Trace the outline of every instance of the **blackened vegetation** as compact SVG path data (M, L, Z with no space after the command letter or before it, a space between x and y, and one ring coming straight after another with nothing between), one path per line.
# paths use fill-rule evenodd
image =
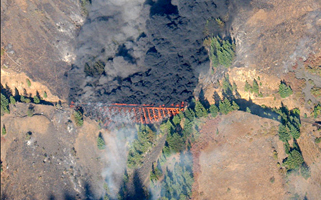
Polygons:
M120 41L115 41L117 34L117 26L125 21L119 18L119 13L114 13L106 8L106 12L102 12L107 20L97 20L102 17L98 13L89 14L87 21L80 31L79 35L78 60L69 73L70 91L70 101L99 102L149 104L171 104L190 100L194 89L198 83L198 75L203 72L207 73L209 69L209 59L207 50L203 47L203 41L206 37L220 35L224 37L229 36L228 30L233 19L233 15L240 6L248 5L249 0L245 2L213 1L200 0L196 1L182 0L173 2L169 0L145 1L144 8L149 8L147 15L143 12L139 14L145 21L140 34L128 36ZM209 25L214 20L220 17L224 19L226 30L222 30L217 24ZM86 42L86 33L88 36L88 27L96 31ZM89 55L89 59L84 56L84 52ZM99 32L100 26L105 28ZM106 33L106 39L102 38ZM101 37L101 42L97 38Z

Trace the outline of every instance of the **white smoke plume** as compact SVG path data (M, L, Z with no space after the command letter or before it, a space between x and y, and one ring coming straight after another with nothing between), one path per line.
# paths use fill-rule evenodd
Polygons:
M100 60L98 59L104 60L107 58L113 58L113 60L109 61L106 73L112 73L113 77L118 76L125 77L130 74L141 70L141 64L133 64L133 61L127 61L123 59L123 56L118 56L116 55L119 50L119 45L123 45L124 49L129 49L128 54L134 59L135 63L139 61L142 55L138 51L134 53L135 45L132 41L136 39L145 29L146 16L149 14L149 7L144 4L144 0L94 0L88 8L88 16L84 25L82 26L77 39L77 47L76 51L77 57L77 66L83 66L89 59Z

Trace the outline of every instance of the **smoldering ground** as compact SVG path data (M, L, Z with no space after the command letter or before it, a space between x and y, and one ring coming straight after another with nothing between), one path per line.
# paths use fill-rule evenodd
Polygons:
M96 102L165 104L178 103L182 101L186 101L192 97L194 89L198 83L198 74L208 72L209 67L209 60L207 51L203 46L204 37L220 34L228 37L228 30L236 10L240 6L248 5L246 1L241 3L237 2L200 0L196 1L184 0L177 0L173 1L167 0L150 1L136 0L104 0L92 1L87 8L89 13L85 23L81 28L77 37L76 61L68 75L70 86L70 100L84 102ZM226 29L222 30L212 21L219 17L225 20Z

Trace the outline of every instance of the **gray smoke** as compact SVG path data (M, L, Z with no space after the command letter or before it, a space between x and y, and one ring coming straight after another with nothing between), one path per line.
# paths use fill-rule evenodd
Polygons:
M198 82L199 72L207 72L209 68L209 60L207 51L203 46L203 41L205 37L219 34L228 35L229 25L233 19L233 12L229 14L230 10L236 11L235 5L241 3L230 3L226 1L216 1L200 0L196 1L184 0L131 1L127 0L119 1L114 0L106 1L99 0L92 2L86 22L80 30L77 40L77 61L69 73L70 87L70 99L74 101L91 102L145 103L164 104L178 103L182 101L187 101L193 96L193 92ZM217 16L225 19L227 30L221 30L213 21ZM98 61L100 65L95 65Z
M110 196L116 199L120 186L123 180L123 176L127 165L127 146L131 144L131 143L137 134L136 128L128 126L123 128L117 129L113 129L106 134L104 138L106 142L106 150L104 153L105 167L102 173L102 175L106 181L108 185Z

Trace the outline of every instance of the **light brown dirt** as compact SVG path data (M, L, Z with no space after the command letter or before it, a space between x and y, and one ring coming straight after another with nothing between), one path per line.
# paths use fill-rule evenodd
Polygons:
M63 100L59 98L59 97L52 94L48 87L41 83L36 81L34 81L24 73L23 72L19 73L16 72L12 70L5 69L1 69L1 83L5 88L7 87L11 89L14 96L15 95L15 89L17 89L20 95L24 95L33 97L37 95L37 91L41 97L46 101L55 102L62 101L63 103ZM29 88L26 80L29 79L31 83L32 84ZM44 92L48 93L47 94L47 98L43 98Z
M202 128L202 133L208 132L212 134L213 139L208 146L201 151L199 159L200 170L201 172L195 181L199 186L198 190L194 194L194 199L275 199L284 199L286 196L283 179L279 172L277 165L278 160L273 158L273 148L279 152L279 160L281 160L283 146L278 139L276 130L277 122L268 119L264 119L247 113L239 112L235 112L222 117L221 122L216 126L210 126L211 121L207 122ZM273 176L275 180L273 184L270 180ZM216 134L216 128L218 128L218 134Z
M99 198L102 193L102 184L103 180L101 175L102 165L97 158L99 157L101 152L97 151L96 133L98 132L98 126L90 120L85 121L86 128L81 128L77 127L70 120L72 111L67 108L61 109L57 109L53 106L39 105L35 105L35 111L32 117L26 116L28 105L21 103L17 103L16 106L10 106L11 113L1 117L1 128L4 124L8 133L1 137L1 159L3 166L3 171L1 174L1 199L70 199ZM32 133L30 140L26 136L27 131Z

